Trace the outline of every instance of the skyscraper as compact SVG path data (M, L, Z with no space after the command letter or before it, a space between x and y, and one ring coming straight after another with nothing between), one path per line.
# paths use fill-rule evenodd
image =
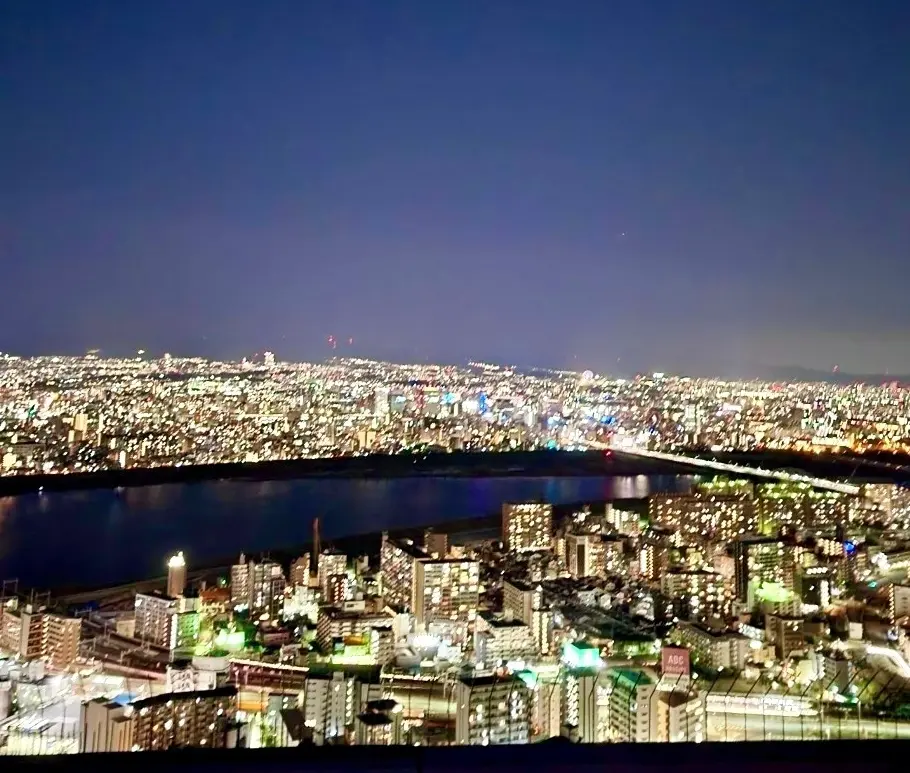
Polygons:
M551 549L553 512L552 505L544 503L522 503L520 504L503 504L503 519L502 536L507 549L511 551L521 552Z

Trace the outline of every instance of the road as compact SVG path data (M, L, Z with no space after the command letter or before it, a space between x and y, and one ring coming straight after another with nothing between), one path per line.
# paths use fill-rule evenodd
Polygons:
M857 496L860 492L859 486L806 475L726 463L698 457L679 455L642 449L615 449L610 445L594 441L583 441L591 448L602 450L609 450L615 453L687 465L730 474L791 482L807 483L817 488Z

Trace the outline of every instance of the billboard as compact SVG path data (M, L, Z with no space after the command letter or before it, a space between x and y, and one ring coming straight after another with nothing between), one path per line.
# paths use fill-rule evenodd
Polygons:
M680 676L689 676L690 672L690 661L689 652L687 649L676 647L664 647L661 651L661 671L663 675Z

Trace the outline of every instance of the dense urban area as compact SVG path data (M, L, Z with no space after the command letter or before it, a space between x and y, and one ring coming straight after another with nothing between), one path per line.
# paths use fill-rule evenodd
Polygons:
M4 475L52 474L108 470L325 457L359 454L587 447L594 442L625 450L671 451L693 447L722 450L910 450L910 392L896 383L879 386L858 384L733 382L654 374L621 380L587 372L526 371L484 364L461 367L392 364L358 359L334 359L324 363L284 363L268 352L251 360L220 362L172 357L116 359L95 356L22 358L0 355L0 463Z
M543 502L504 503L498 536L469 540L431 529L416 539L384 534L366 555L349 555L321 542L317 520L312 550L291 562L241 555L228 570L196 572L190 555L161 556L163 579L54 599L4 583L0 623L0 752L19 754L351 744L441 746L533 743L560 736L581 743L910 737L910 490L888 482L858 485L853 493L799 482L697 477L688 492L557 510Z
M317 519L310 551L289 562L252 554L221 570L194 566L192 555L161 556L162 578L56 598L5 581L0 588L0 755L316 745L489 745L533 743L560 737L579 743L910 738L910 489L898 482L830 479L741 468L694 477L685 492L558 508L541 501L502 504L500 531L487 539L433 528L419 535L383 534L361 555L322 542ZM524 372L481 364L452 369L341 359L322 364L285 364L268 354L254 362L224 363L180 359L6 358L0 360L0 440L5 474L66 473L119 468L437 450L614 448L658 455L690 449L905 449L907 393L898 387L735 383L655 375L626 380L563 372Z

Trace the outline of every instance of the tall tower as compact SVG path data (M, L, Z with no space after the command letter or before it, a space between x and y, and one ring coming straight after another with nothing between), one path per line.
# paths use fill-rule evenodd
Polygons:
M319 558L321 551L320 526L320 520L318 516L314 518L313 527L313 559L311 562L311 572L317 573Z
M182 551L169 558L167 564L168 568L167 591L168 596L175 598L183 596L186 584L186 562Z

